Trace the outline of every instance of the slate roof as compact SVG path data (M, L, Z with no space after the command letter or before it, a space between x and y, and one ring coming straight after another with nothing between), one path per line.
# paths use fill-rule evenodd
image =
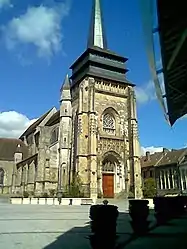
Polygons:
M26 129L26 130L20 137L20 139L24 137L25 136L27 136L31 134L36 128L45 118L51 111L53 108L52 108L44 114L38 119L30 126Z
M50 118L46 124L46 126L52 126L60 122L60 110L57 111L57 112L53 114L51 118Z
M154 166L162 166L174 164L177 164L180 159L183 155L187 154L187 148L183 148L178 150L173 150L169 151L169 150L164 153L165 152L157 152L153 154L150 154L149 159L148 161L147 158L148 157L144 156L141 158L141 167L144 168Z
M17 152L22 152L23 154L23 159L27 157L28 155L28 149L26 145L19 139L1 138L0 139L0 161L14 161L14 153ZM19 144L20 146L20 147L18 146Z

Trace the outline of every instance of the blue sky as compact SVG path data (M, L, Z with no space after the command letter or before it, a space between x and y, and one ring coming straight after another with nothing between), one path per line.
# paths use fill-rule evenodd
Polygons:
M59 90L66 73L70 73L68 68L77 57L85 50L87 40L91 8L91 0L58 0L54 1L50 0L43 1L39 0L0 0L0 81L1 87L0 110L0 136L15 136L26 127L31 120L37 118L53 106L58 106L59 96ZM166 122L161 108L154 95L154 91L149 70L144 41L138 0L103 0L102 2L105 26L108 42L108 47L112 50L119 53L124 56L130 58L126 66L129 68L128 79L137 85L137 98L139 125L141 144L144 147L156 147L179 148L187 145L186 118L179 120L172 129Z

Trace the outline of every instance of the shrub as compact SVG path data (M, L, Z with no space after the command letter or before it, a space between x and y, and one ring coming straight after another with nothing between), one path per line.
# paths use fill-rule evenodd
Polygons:
M56 192L56 190L54 189L49 189L49 195L50 197L54 197L54 196Z
M73 181L67 188L67 192L65 193L66 197L73 197L71 198L78 197L76 198L80 197L83 197L83 194L81 192L81 188L82 184L80 180L79 176L75 176Z
M131 191L129 191L128 196L128 198L132 199L130 198L135 198L135 196L133 192Z
M47 192L43 192L45 193L42 193L41 197L46 198L50 197L49 196Z
M143 192L144 198L153 198L156 194L156 183L154 178L147 178L149 179L145 179L143 188Z
M23 197L26 198L30 197L29 196L29 193L26 191L23 192Z

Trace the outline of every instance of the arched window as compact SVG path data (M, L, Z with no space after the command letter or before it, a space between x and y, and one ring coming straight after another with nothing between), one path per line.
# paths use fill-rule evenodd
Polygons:
M4 182L4 171L1 167L0 169L0 186L3 186Z
M108 133L113 134L115 133L115 120L113 116L114 115L112 115L108 113L107 113L103 115L103 130Z
M59 131L59 127L57 127L53 130L52 130L50 142L52 144L58 141Z

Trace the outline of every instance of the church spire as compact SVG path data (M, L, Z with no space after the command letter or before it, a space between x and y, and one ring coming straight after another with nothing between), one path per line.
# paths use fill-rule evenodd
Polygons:
M101 6L100 1L101 0L93 0L93 5L91 21L89 33L88 42L87 47L97 46L103 49L107 49L107 43L104 31L104 27L103 23Z

